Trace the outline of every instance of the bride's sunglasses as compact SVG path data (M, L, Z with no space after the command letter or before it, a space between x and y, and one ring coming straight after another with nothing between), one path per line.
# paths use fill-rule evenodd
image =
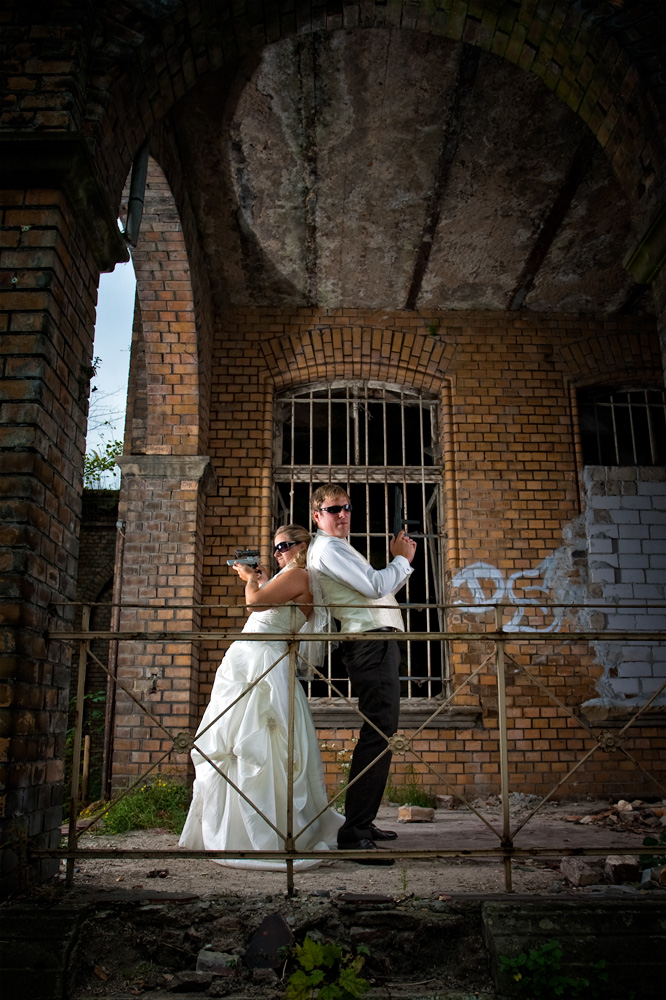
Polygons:
M292 547L300 543L294 541L283 541L276 544L274 548L274 554L283 553L287 551Z
M341 511L350 512L352 511L352 503L345 503L347 504L333 505L318 508L320 511L324 511L333 514L339 514Z

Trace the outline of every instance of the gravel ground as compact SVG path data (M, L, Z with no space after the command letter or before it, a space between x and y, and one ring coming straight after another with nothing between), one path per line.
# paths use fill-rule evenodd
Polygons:
M499 837L469 809L435 810L433 823L399 823L397 807L384 806L377 819L384 828L396 830L399 839L390 843L398 850L434 852L426 859L397 858L393 867L364 866L345 859L324 860L317 868L294 872L295 887L306 892L379 892L400 898L412 893L417 897L443 896L460 893L490 895L505 892L504 866L500 858L443 858L437 854L438 849L490 848L499 844ZM87 893L122 889L191 894L203 898L224 893L280 893L286 890L286 873L230 869L207 859L149 858L139 857L112 859L77 858L73 888ZM571 888L559 872L560 854L556 848L596 847L604 855L639 851L645 832L615 831L598 824L573 822L570 817L596 813L609 807L607 802L547 803L515 837L515 845L522 848L553 847L553 857L522 858L512 862L513 891L521 893L571 892ZM177 850L178 836L155 828L115 836L84 834L80 839L80 847L160 851ZM497 832L501 834L502 813L496 801L474 803ZM511 819L514 829L528 813L533 803L520 800L513 805Z

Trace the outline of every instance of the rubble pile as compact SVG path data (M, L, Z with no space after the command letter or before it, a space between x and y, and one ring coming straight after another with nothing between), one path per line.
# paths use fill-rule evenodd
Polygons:
M609 807L582 814L564 815L563 820L571 823L602 826L617 831L628 832L645 836L644 845L657 845L656 847L644 846L641 854L637 857L612 855L601 861L596 862L574 857L564 858L559 865L561 873L571 885L577 888L598 887L605 883L615 886L634 886L641 890L666 888L666 866L659 845L663 843L666 850L666 799L652 804L639 799L631 801L621 799Z
M659 837L660 831L666 827L666 799L655 803L649 803L639 799L630 801L622 799L606 808L587 813L569 814L564 817L566 822L584 825L592 824L599 825L618 831L637 833Z

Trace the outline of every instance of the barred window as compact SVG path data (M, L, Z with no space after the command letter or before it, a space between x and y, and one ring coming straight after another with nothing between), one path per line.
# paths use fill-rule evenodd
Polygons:
M296 522L310 527L309 498L312 491L324 482L336 482L346 489L353 505L351 542L376 568L383 568L391 558L389 547L397 516L410 533L421 535L408 584L396 595L402 606L406 630L423 632L438 631L443 627L437 604L442 602L442 556L441 463L438 427L438 402L437 397L399 386L373 382L336 382L285 392L277 400L275 430L275 523ZM444 644L438 641L400 641L402 693L406 698L433 698L442 693L445 673ZM349 696L349 685L338 651L329 655L328 675L340 691ZM307 682L308 693L313 698L329 696L327 683L317 680Z
M666 464L666 391L662 389L606 388L579 390L578 399L580 429L584 464L589 465L626 466L636 465L645 466Z

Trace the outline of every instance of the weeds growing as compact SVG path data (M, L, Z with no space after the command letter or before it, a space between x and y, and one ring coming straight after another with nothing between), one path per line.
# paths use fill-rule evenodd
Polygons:
M180 833L184 825L191 798L191 790L186 786L170 778L161 776L138 787L114 804L104 817L103 826L98 832L108 834L122 834L134 830L162 828L174 833ZM93 816L107 805L103 803L96 803L83 811L82 816Z
M301 945L297 945L292 949L290 957L295 967L288 978L285 1000L309 1000L314 997L323 1000L351 1000L364 996L371 984L360 975L368 950L363 946L357 947L355 955L333 942L315 940L307 935Z
M436 801L434 796L425 791L419 782L419 777L411 764L406 784L398 786L394 785L390 775L386 786L385 797L388 802L400 805L410 805L428 808L434 808Z
M600 997L606 987L608 976L603 959L591 966L587 976L572 977L561 971L562 950L559 940L550 940L537 947L513 957L501 955L499 959L501 971L509 974L516 985L516 992L531 999L542 998L546 1000L571 1000L578 997Z

